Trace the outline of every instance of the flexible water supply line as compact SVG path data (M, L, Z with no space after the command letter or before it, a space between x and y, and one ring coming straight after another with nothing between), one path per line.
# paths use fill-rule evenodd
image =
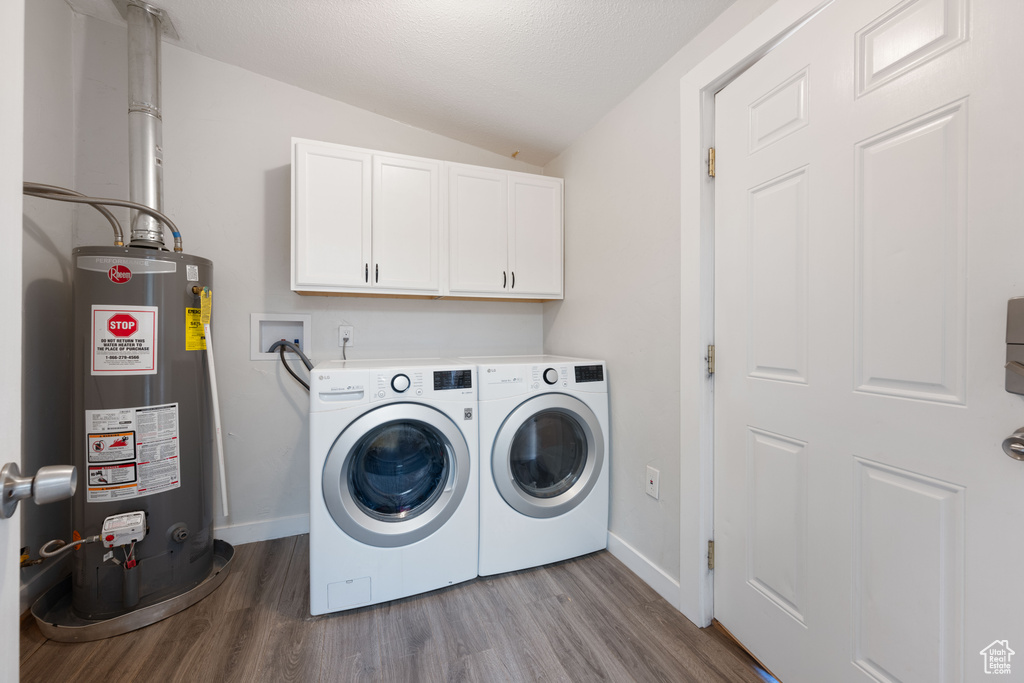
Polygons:
M66 542L62 539L54 539L46 543L40 548L39 552L40 558L48 558L57 556L66 552L83 544L99 541L101 537L97 534L80 540L73 540L70 542ZM55 544L60 544L53 551L49 548Z
M226 476L225 457L224 452L217 385L215 370L212 337L209 323L204 325L211 391L211 397L213 409L216 443L218 458L219 475L223 515L227 517L229 513L227 497Z
M137 202L108 198L102 198L86 196L69 189L29 182L24 182L23 187L23 193L30 196L58 201L88 204L93 206L100 205L126 207L151 215L166 225L171 232L174 239L174 252L183 252L181 236L175 223L163 213ZM111 214L108 220L113 220L116 240L122 240L121 227ZM123 242L115 245L122 246ZM103 215L108 216L109 211Z
M23 182L23 192L27 195L59 201L59 198L49 196L53 194L70 196L87 197L83 194L63 187L31 182ZM111 225L115 235L114 246L123 246L123 232L120 224L110 211L100 204L93 203L89 204L104 216Z

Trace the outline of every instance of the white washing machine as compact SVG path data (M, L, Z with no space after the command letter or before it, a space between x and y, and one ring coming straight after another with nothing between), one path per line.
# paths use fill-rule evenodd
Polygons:
M477 574L478 548L478 434L476 373L473 364L435 360L335 361L318 364L310 374L310 611L314 615L350 609L422 593L474 578Z
M608 395L605 362L550 356L463 358L477 364L480 431L480 541L479 574L484 576L552 563L606 548L609 504L609 470Z

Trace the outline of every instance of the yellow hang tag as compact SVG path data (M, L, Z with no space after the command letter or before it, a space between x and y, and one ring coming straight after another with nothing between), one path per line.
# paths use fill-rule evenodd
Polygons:
M185 349L188 351L197 351L206 350L206 342L204 329L201 319L202 312L200 308L185 308Z
M201 294L201 324L205 326L210 324L212 309L212 292L209 287L203 287Z

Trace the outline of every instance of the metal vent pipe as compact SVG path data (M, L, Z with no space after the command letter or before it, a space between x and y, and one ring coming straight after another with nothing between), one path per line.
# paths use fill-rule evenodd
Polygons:
M128 31L129 113L129 185L130 199L159 211L163 211L161 79L161 42L163 11L138 0L129 0L126 9ZM132 210L131 235L131 246L158 248L164 248L164 226L155 217Z

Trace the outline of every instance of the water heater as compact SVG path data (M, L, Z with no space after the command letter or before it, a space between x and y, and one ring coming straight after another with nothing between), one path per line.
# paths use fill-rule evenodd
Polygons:
M84 619L106 619L187 591L209 577L213 561L213 432L208 365L202 316L203 290L212 291L212 264L208 260L180 253L135 247L85 247L74 250L74 465L79 469L80 485L73 502L73 529L85 537L101 534L101 542L82 545L73 556L73 604L75 612ZM101 532L105 519L135 512L145 512L146 534L130 552L128 544L112 545Z
M128 24L129 82L129 182L131 201L84 196L66 188L25 182L26 195L87 204L101 211L115 229L114 246L76 248L73 253L73 395L72 464L77 468L79 485L72 504L72 540L54 540L40 548L42 558L68 553L72 569L70 580L51 589L33 605L32 612L45 637L63 641L94 640L130 631L181 611L210 593L224 580L234 550L213 537L214 444L223 464L210 333L213 267L209 260L184 253L178 228L162 211L163 150L161 136L160 45L169 25L162 11L140 0L129 0L121 5ZM126 247L120 225L106 205L132 208L131 239ZM169 229L174 237L174 250L166 249L162 234ZM222 466L220 481L225 515L227 510Z

